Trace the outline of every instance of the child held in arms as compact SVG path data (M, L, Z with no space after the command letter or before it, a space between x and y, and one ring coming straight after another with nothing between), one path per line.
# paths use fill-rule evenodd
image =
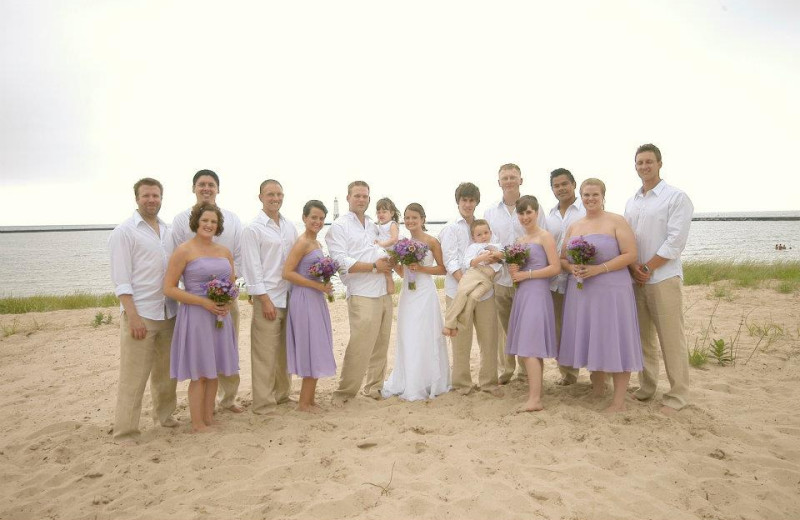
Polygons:
M458 284L457 293L450 307L446 313L443 331L443 335L453 337L458 334L458 329L466 326L465 321L472 313L473 306L493 287L493 281L500 269L503 256L502 249L499 244L491 243L492 232L488 222L483 219L477 219L472 222L470 229L473 243L466 247L464 258L464 264L469 266Z

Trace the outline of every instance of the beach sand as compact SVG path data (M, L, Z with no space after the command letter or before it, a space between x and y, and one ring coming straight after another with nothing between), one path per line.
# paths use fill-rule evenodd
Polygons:
M743 326L737 341L737 365L720 367L713 359L702 369L691 368L693 404L671 418L660 414L658 403L630 403L627 412L609 416L599 413L607 402L591 400L586 372L573 387L556 387L558 372L553 359L545 362L545 411L534 414L514 414L526 395L526 385L512 381L502 399L479 393L464 397L452 392L427 402L376 401L360 397L343 408L311 416L293 411L293 405L281 405L272 416L220 413L221 424L210 434L190 435L185 382L178 384L178 429L152 426L149 391L145 395L140 443L122 444L111 437L118 374L119 324L117 309L94 309L0 316L0 324L17 332L0 340L0 387L8 399L0 402L0 519L275 518L362 518L731 519L800 519L800 340L800 296L770 289L729 289L729 299L715 300L712 286L685 287L688 346L701 339L714 312L710 338L734 338L744 315L750 324L781 326L782 332L762 341L749 363L744 363L758 340ZM244 304L240 344L242 404L250 404L249 306ZM346 302L331 303L336 358L340 366L348 336ZM327 407L336 379L320 380L318 400ZM91 327L97 310L113 313L113 323ZM660 392L669 387L662 369ZM477 368L477 344L473 354L473 375ZM299 380L293 380L293 395L299 392Z

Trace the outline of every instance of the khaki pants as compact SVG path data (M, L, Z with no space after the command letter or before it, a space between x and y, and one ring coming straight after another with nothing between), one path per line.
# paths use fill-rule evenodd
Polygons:
M553 302L557 343L560 347L561 334L563 315L563 311L565 295L551 290L551 294ZM576 383L579 375L579 369L577 368L567 366L559 365L559 369L562 379L570 383Z
M251 323L251 356L252 412L256 414L263 414L269 412L272 407L288 401L291 381L287 366L286 347L285 341L286 333L286 309L277 308L277 314L275 320L267 320L263 315L263 307L259 298L253 297L253 313Z
M388 294L377 298L358 296L348 297L348 313L350 332L350 338L345 352L337 390L333 393L333 398L346 401L356 395L363 382L362 394L378 399L383 385L386 371L387 357L393 314L392 297Z
M518 377L522 379L527 378L525 366L521 359L513 355L507 355L505 352L506 338L513 301L516 290L513 286L509 287L498 284L494 284L494 293L497 318L499 323L497 344L498 356L498 365L500 373L499 382L502 384L509 382L513 376L516 368L518 366Z
M224 409L229 408L235 404L235 400L238 390L240 380L239 373L227 376L221 374L218 376L219 384L218 388L219 406ZM236 347L238 351L238 344L240 321L239 306L238 301L233 301L230 310L232 321L235 331L237 342Z
M636 399L645 400L653 398L657 390L659 371L658 345L659 343L671 389L662 396L663 404L678 410L689 403L689 370L688 355L685 340L682 301L682 280L677 276L655 284L634 285L643 355L643 370L639 375L640 388L635 393Z
M495 273L491 267L485 266L479 266L468 269L458 284L458 289L451 306L448 307L445 314L444 327L452 329L461 329L465 328L466 322L466 316L471 315L475 305L487 292L493 288L493 284L492 279Z
M151 320L143 318L147 331L145 339L135 340L131 335L127 314L123 312L120 328L120 374L113 435L116 438L139 434L139 423L144 392L149 377L152 402L152 414L154 422L164 425L169 422L176 407L176 390L177 380L170 378L170 354L175 318L164 320Z
M476 332L480 351L480 365L478 379L478 385L481 390L490 391L498 386L497 365L497 349L498 321L496 313L494 297L477 303L471 315L467 316L467 327L455 337L451 338L453 363L452 370L452 385L454 390L468 390L473 388L470 367L470 357L473 338L473 324ZM453 299L446 297L447 309L452 305Z

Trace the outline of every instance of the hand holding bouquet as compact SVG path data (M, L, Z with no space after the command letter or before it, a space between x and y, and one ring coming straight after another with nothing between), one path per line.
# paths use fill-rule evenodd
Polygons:
M320 279L325 284L329 283L331 278L338 272L339 264L329 256L326 256L319 260L318 260L311 265L308 270L308 275L312 277ZM327 294L328 302L333 302L335 297L331 294Z
M424 258L428 250L428 246L421 242L407 238L403 238L398 241L389 252L392 258L395 262L405 266L420 263ZM407 269L404 274L407 277L409 290L416 290L416 280L414 271Z
M502 251L503 255L503 259L506 264L516 265L520 267L524 266L528 259L530 253L528 248L523 244L513 244L504 247ZM518 282L513 282L514 287L518 287Z
M586 265L590 264L594 261L596 254L596 250L595 246L585 240L582 235L580 237L573 239L568 243L567 250L567 256L571 263L578 265ZM583 279L577 276L576 275L577 287L581 291L583 288Z
M207 297L217 304L225 305L237 299L239 294L239 289L235 282L232 282L228 279L222 279L212 276L210 281L205 284ZM222 328L224 323L222 316L216 315L216 328Z

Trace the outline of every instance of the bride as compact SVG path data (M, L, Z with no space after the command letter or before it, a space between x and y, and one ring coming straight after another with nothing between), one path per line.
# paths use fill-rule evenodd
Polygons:
M446 270L443 265L441 245L437 239L425 233L425 211L419 203L411 203L404 210L404 224L412 239L427 244L428 251L421 264L412 264L404 267L416 274L416 290L408 290L408 277L402 265L394 267L404 279L403 289L399 298L396 340L395 367L383 387L382 394L384 398L396 395L402 399L412 401L431 398L450 390L450 370L445 338L441 334L443 323L439 299L432 275L444 275Z

